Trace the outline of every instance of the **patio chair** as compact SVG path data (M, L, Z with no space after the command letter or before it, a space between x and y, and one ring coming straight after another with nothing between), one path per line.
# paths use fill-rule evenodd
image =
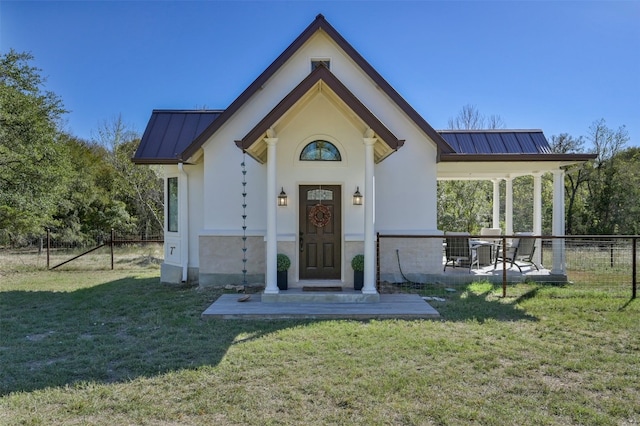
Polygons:
M521 266L516 262L524 262L532 265L539 271L538 266L533 262L533 257L535 250L535 238L514 238L510 246L505 249L504 248L500 249L495 261L494 268L495 269L500 259L505 260L513 266L515 265L522 274ZM532 233L516 233L515 236L524 236L533 235Z
M497 255L497 249L502 242L501 238L488 238L491 237L500 237L502 234L502 228L496 228L482 227L480 233L483 238L482 239L492 243L493 246L491 251L490 256L489 264L493 263Z
M451 264L455 270L456 264L462 265L464 261L469 263L469 272L471 271L472 261L472 249L470 244L469 233L465 232L445 232L446 240L446 244L445 251L446 259L443 271L446 271L446 267Z
M485 236L501 236L502 234L502 229L500 228L494 228L482 227L481 230L480 235L484 237Z

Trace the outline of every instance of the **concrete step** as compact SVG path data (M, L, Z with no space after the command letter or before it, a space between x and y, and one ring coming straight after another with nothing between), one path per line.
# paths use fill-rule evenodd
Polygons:
M276 294L262 294L261 299L263 303L378 303L380 300L380 294L364 294L360 291L349 289L344 289L341 291L302 291L302 289L294 288L295 289L283 290Z
M264 295L253 293L249 299L239 303L239 297L246 297L233 294L223 294L202 315L203 319L298 319L354 319L358 320L395 318L402 319L436 319L440 317L439 313L417 294L380 294L380 303L354 303L350 304L338 303L264 303L261 299Z

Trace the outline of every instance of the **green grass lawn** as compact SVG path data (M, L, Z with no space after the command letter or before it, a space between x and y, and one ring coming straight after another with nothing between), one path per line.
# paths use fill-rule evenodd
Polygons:
M56 272L14 273L0 276L0 424L50 425L55 424L216 424L462 424L529 425L554 424L609 425L640 423L640 302L576 284L561 287L530 284L510 286L507 298L501 298L501 287L480 283L458 288L454 294L428 288L422 291L447 298L445 302L432 302L444 318L440 321L202 321L199 314L220 295L220 291L160 286L156 269L133 271Z

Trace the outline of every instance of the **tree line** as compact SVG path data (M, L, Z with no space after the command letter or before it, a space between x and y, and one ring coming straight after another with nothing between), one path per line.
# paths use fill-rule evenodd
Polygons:
M141 139L118 117L102 123L91 140L84 140L62 130L62 120L66 112L62 100L46 88L40 69L32 65L33 55L11 50L0 56L0 245L20 246L41 237L47 227L58 241L87 245L106 239L112 229L145 237L162 235L164 219L162 176L158 167L135 165L130 161ZM594 152L598 158L584 164L568 167L566 173L566 234L640 234L640 148L628 147L629 137L624 126L612 130L602 118L591 125L586 136L574 136L564 133L551 138L552 149L557 153ZM487 181L440 181L438 185L438 228L444 230L465 230L474 233L491 222L492 184ZM532 177L514 178L514 231L532 230ZM454 129L505 128L505 123L499 115L484 116L473 106L467 105L448 125ZM552 178L545 175L543 179L543 233L551 233ZM504 212L504 187L501 204Z
M139 136L126 127L121 117L104 122L97 131L94 140L84 140L62 130L62 119L66 111L60 98L44 87L45 81L39 69L31 65L33 58L31 54L11 50L0 57L0 245L21 246L41 237L47 227L58 241L76 244L90 244L106 240L112 229L124 233L144 236L159 235L163 232L163 197L162 178L158 170L151 166L134 166L130 159L139 145Z

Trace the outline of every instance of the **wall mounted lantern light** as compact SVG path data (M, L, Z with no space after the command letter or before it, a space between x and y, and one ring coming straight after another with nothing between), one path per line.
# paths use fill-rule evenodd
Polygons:
M286 193L284 191L282 186L281 191L281 192L278 196L278 206L282 206L283 207L288 205L288 198Z
M353 195L353 205L362 205L363 197L359 190L359 185Z

